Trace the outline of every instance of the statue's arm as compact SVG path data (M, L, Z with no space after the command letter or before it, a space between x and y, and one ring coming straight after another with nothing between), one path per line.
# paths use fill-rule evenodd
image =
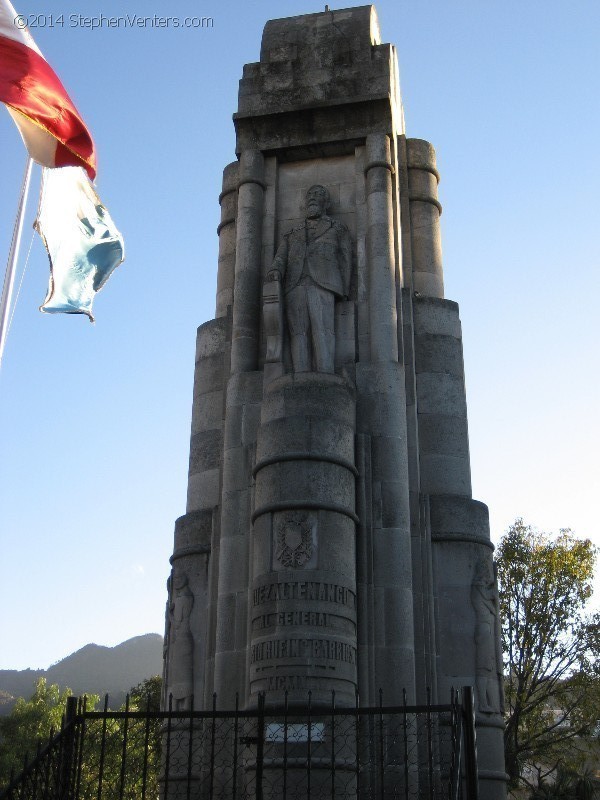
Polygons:
M287 265L289 245L288 237L284 236L280 244L271 267L266 276L265 282L276 280L281 281L283 277Z
M182 605L181 618L181 622L190 617L192 610L194 600L192 595L186 597Z
M478 585L478 590L482 605L482 607L495 616L497 615L497 600L495 590L495 588L484 584Z
M184 615L184 611L182 599L178 597L178 601L175 602L173 608L173 621L176 627L179 627L183 619Z

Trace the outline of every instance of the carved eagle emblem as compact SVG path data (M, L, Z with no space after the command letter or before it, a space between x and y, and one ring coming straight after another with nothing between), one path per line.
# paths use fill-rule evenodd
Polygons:
M289 517L280 524L277 535L276 559L285 567L296 568L304 566L310 559L313 553L312 531L307 519L298 520Z

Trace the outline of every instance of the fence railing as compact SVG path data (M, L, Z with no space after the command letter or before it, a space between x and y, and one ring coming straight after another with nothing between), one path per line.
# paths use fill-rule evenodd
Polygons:
M48 742L0 794L0 800L327 800L478 800L476 749L472 689L452 693L450 704L410 706L383 706L366 707L336 708L334 694L328 706L313 706L309 695L304 706L270 707L263 696L253 710L218 710L215 696L210 711L170 709L158 712L133 710L110 711L106 702L103 711L88 711L84 701L70 698L61 731Z

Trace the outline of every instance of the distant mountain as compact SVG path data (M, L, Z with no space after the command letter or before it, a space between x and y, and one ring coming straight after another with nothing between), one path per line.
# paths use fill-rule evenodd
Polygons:
M116 708L123 702L129 689L145 679L162 673L162 658L163 638L158 634L148 634L132 638L112 648L90 643L45 670L0 670L0 716L9 713L17 697L29 698L33 692L37 680L44 676L49 684L57 684L62 688L70 688L75 695L92 694L109 695L111 708Z
M20 697L29 697L34 689L36 681L45 674L45 670L37 670L28 669L24 670L0 670L0 694L2 697L2 708L5 708L8 702L6 696L13 698ZM0 709L0 713L7 713Z

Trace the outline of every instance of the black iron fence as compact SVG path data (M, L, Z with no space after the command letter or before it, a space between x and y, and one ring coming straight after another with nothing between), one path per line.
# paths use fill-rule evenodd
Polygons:
M453 694L448 705L385 706L365 707L336 708L334 695L329 706L312 706L310 697L302 708L287 706L272 709L261 696L257 708L250 710L218 710L215 697L211 711L169 709L163 712L119 710L88 711L84 702L70 698L61 731L49 741L0 794L0 800L327 800L478 800L476 754L472 691L469 687Z

